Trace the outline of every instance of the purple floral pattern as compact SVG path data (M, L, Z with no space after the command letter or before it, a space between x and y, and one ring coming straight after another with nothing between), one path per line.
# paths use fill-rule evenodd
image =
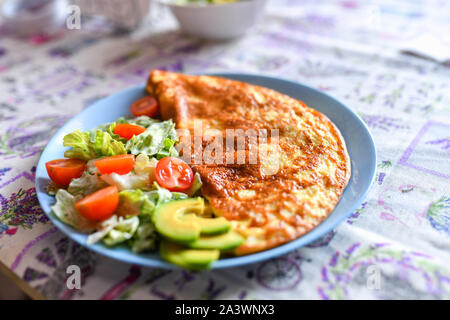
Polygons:
M363 1L270 0L264 21L240 40L223 43L213 43L187 37L176 30L162 10L149 24L143 24L136 33L125 37L110 23L88 20L80 32L63 32L57 37L36 37L29 39L8 39L0 46L0 123L0 261L25 280L30 287L47 297L55 299L282 299L300 298L343 299L355 298L384 299L414 298L449 299L448 242L450 231L448 182L450 178L449 106L450 102L448 68L442 65L389 51L421 33L423 24L437 27L437 35L450 27L448 19L440 13L450 11L450 4L444 1L428 2L423 0L405 1L394 6ZM305 247L274 259L238 268L200 272L141 268L102 257L68 239L51 224L40 208L34 186L35 168L41 152L51 137L69 118L97 100L126 87L144 83L149 71L154 68L189 73L218 72L243 72L268 74L301 82L333 95L354 110L369 127L376 145L378 161L376 180L363 203L336 229ZM79 265L82 273L82 289L69 291L65 283L68 265ZM366 285L372 265L380 272L380 290L372 290ZM352 179L358 179L359 172L353 172Z
M0 221L4 224L10 226L19 226L30 229L37 223L45 223L48 221L48 217L43 212L37 200L35 188L31 188L27 190L20 189L17 193L14 193L7 199L0 195L1 206Z
M448 299L450 295L450 270L442 269L434 262L432 257L418 252L403 250L386 243L378 243L364 247L359 243L355 243L342 253L336 252L329 261L327 265L323 266L321 272L323 285L318 287L318 293L324 299L335 299L362 298L364 297L351 295L355 285L367 286L367 273L369 265L381 269L379 286L372 288L377 298L384 299L389 299L405 297L425 297L437 299ZM406 274L417 274L417 280L415 284L409 282ZM414 285L421 285L423 288L418 288Z

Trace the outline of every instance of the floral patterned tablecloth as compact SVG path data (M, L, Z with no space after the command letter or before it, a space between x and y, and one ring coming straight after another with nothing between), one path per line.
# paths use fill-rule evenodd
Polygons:
M270 2L262 23L242 39L225 43L208 43L183 36L165 11L160 11L131 34L123 34L101 20L91 20L83 23L81 30L67 30L52 38L37 37L27 40L0 37L0 262L42 295L51 299L351 299L359 298L380 299L416 298L449 299L450 293L450 67L400 54L402 44L425 32L439 37L450 34L449 1L312 1L278 0ZM276 259L237 268L197 273L144 268L108 259L74 243L52 225L40 209L34 186L34 173L40 154L50 137L71 117L96 100L127 87L144 82L151 68L161 68L182 72L230 71L266 74L292 79L315 87L347 103L367 124L375 140L378 157L376 180L363 204L340 226L316 242ZM71 290L66 287L67 265L79 265L82 272L81 290Z

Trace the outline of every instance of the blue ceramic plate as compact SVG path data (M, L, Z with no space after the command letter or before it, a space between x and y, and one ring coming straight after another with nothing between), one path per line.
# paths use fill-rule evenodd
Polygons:
M376 154L373 140L366 126L362 121L352 110L336 100L321 92L306 86L293 82L270 77L245 74L215 74L220 76L259 85L273 89L303 101L308 105L327 115L337 126L345 138L352 165L352 175L349 183L340 201L334 211L317 227L303 236L284 245L258 253L240 257L221 259L213 264L211 268L222 268L233 267L256 262L282 255L307 244L325 235L332 230L345 219L361 204L373 180L376 166ZM134 254L125 245L110 248L99 243L92 245L86 245L87 236L58 220L51 212L50 206L55 202L54 198L46 194L45 189L49 181L45 166L47 161L63 157L65 149L62 144L64 135L77 129L84 131L104 123L111 122L118 118L129 114L129 107L132 102L145 95L144 85L124 90L99 101L81 112L63 126L50 141L43 152L37 167L36 180L37 196L44 211L55 225L72 239L84 246L106 256L126 262L145 266L171 269L177 267L162 260L158 252L145 254Z

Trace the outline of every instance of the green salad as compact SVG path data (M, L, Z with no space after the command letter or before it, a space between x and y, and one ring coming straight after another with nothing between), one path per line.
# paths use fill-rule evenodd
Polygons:
M243 243L243 237L231 229L231 223L222 217L215 217L207 202L201 195L202 183L199 174L194 174L189 165L179 158L175 145L178 141L175 126L172 120L163 121L143 115L133 118L121 118L85 132L77 130L65 136L62 144L69 149L64 153L65 159L57 159L46 163L47 172L52 182L48 187L48 193L55 196L56 201L52 208L52 212L58 219L80 231L89 234L87 241L89 245L100 241L107 246L126 245L135 253L159 250L163 259L189 269L206 269L223 253L228 252Z

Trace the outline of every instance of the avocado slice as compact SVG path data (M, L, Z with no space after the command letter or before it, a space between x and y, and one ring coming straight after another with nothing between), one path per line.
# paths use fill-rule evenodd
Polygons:
M195 214L185 214L182 218L183 221L189 222L193 222L199 224L200 228L200 233L203 235L213 235L222 234L228 232L231 228L231 223L223 217L215 218L204 218L200 217Z
M195 198L191 198L180 200L170 201L161 205L155 209L153 216L153 220L156 230L163 236L180 243L188 243L196 240L200 236L201 228L197 222L193 221L184 221L182 218L185 213L202 213L204 209L204 200L200 197Z
M220 250L209 250L193 249L185 248L175 243L171 242L167 240L163 240L160 245L160 253L162 258L167 261L185 268L192 270L201 270L210 268L211 263L215 261L219 258L220 254Z
M200 249L210 249L229 250L233 249L237 247L243 243L245 239L237 232L233 230L224 234L212 236L202 236L193 242L192 242L187 245L191 248Z

